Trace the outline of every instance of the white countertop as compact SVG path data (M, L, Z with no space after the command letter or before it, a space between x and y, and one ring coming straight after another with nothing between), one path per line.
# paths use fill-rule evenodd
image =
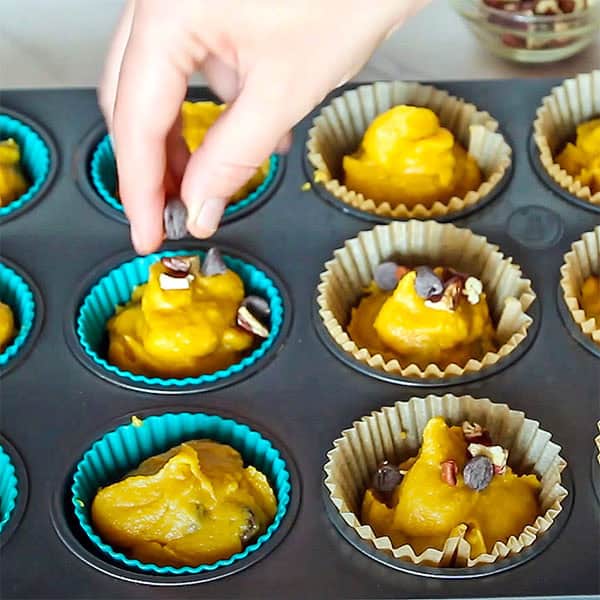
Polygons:
M124 0L0 0L0 88L95 86L98 80L110 34ZM597 42L576 57L552 65L522 66L496 58L481 47L449 5L448 0L433 0L432 4L384 43L357 78L363 80L401 78L426 80L556 76L563 77L591 70L600 66L600 35Z

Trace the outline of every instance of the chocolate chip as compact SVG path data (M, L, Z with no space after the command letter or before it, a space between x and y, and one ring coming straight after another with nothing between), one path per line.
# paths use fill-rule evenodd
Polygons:
M161 262L167 271L170 276L174 277L180 277L182 278L187 276L190 270L190 262L184 257L172 256L170 257L165 257L161 258Z
M255 515L251 509L247 509L248 511L248 517L241 535L241 540L243 544L249 543L256 535L259 531L260 527L256 521Z
M480 491L486 488L490 483L494 475L494 468L492 462L486 456L478 455L469 460L466 464L463 470L463 476L465 484L473 490Z
M443 283L430 267L423 266L416 269L415 290L418 296L424 299L429 299L443 293L444 289Z
M264 298L254 295L249 295L244 298L241 305L247 308L253 316L264 324L268 324L271 312L269 304Z
M375 282L380 289L388 291L394 290L399 280L398 273L398 265L395 263L390 261L381 263L375 268L374 277Z
M398 468L387 461L383 461L378 467L372 479L372 488L381 494L391 494L399 484L403 477Z
M186 225L187 219L187 210L185 204L179 199L175 198L167 201L164 211L164 228L167 239L172 240L178 240L186 237L188 233Z
M212 247L207 252L201 266L201 271L204 276L212 276L224 274L228 270L217 247Z

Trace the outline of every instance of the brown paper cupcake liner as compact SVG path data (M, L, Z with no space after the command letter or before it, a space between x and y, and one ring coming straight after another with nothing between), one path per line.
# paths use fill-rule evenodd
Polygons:
M578 198L600 206L600 192L593 194L588 186L584 185L564 170L555 162L555 158L561 151L566 143L574 139L578 125L600 115L600 69L590 73L580 74L573 78L565 80L562 85L553 88L550 95L543 99L542 106L538 108L536 120L534 122L534 139L538 148L541 163L552 179L560 186Z
M525 338L533 320L526 312L535 299L530 280L523 278L520 268L498 251L498 246L488 243L485 237L476 235L469 230L433 221L413 221L377 226L369 231L364 231L334 252L334 258L325 264L325 271L321 274L317 300L320 316L326 329L338 346L364 364L387 373L415 378L437 378L454 377L479 371L494 364L512 352ZM357 305L366 288L372 282L374 270L380 263L395 257L403 264L412 265L446 266L474 275L482 281L496 330L497 337L501 345L497 352L488 352L480 359L472 358L464 365L451 364L444 368L432 363L424 369L415 364L402 364L396 359L386 361L381 354L371 354L368 349L359 347L346 332L352 309Z
M357 421L336 440L324 468L326 477L324 482L331 500L349 527L380 551L396 558L420 565L444 567L469 567L493 563L503 558L515 555L531 545L551 527L562 508L561 504L569 492L561 485L561 474L567 464L559 454L561 447L551 441L551 435L541 429L539 423L525 417L524 413L509 409L508 405L492 403L489 399L476 399L470 396L458 397L448 394L441 397L432 395L422 398L412 398L407 402L397 402ZM418 453L422 440L423 431L429 419L442 415L449 424L459 425L465 420L476 422L489 430L492 439L509 450L508 464L518 474L534 473L541 481L540 502L542 514L522 531L505 542L497 541L490 552L471 558L471 546L463 537L467 527L456 536L448 539L442 550L428 548L418 555L408 543L396 548L389 537L376 535L370 525L361 523L359 518L362 499L379 464L385 459L396 464Z
M599 435L595 437L595 443L598 451L597 454L597 460L600 465L600 433L599 434ZM597 427L599 431L600 432L600 421L597 422Z
M600 344L600 322L596 319L585 314L580 302L582 286L586 278L592 275L600 275L600 226L597 226L593 231L584 233L581 239L572 244L571 251L565 254L565 262L561 268L561 285L565 303L573 319L585 335L592 339L595 343Z
M308 134L307 157L314 170L315 181L322 184L334 196L354 208L383 217L398 219L418 218L423 219L440 217L471 207L490 193L501 181L511 165L511 149L501 134L497 133L498 123L486 111L480 111L472 104L433 87L414 83L396 81L392 82L379 82L347 91L321 110ZM399 104L428 107L438 115L442 126L447 127L475 159L481 169L484 180L478 189L470 192L463 198L453 197L446 202L437 202L430 208L420 203L411 208L403 204L393 207L388 202L378 203L360 193L347 188L342 181L342 163L344 155L351 154L358 148L366 130L376 116Z

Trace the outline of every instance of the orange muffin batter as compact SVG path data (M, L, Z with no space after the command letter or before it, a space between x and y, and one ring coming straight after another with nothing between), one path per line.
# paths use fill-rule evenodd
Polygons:
M455 139L450 131L440 126L438 116L430 109L404 105L399 105L379 115L368 127L359 148L354 154L343 157L346 188L359 192L379 204L387 201L393 208L401 203L411 208L420 203L429 208L436 202L448 202L453 196L464 197L469 191L478 189L481 183L481 174L477 163Z
M93 501L91 514L94 527L104 542L145 563L176 566L209 564L237 553L249 542L264 533L274 518L277 507L275 496L265 476L252 466L244 467L241 455L229 446L208 440L191 440L162 454L149 458L122 480L99 490Z
M584 312L588 318L595 318L600 323L600 276L590 276L585 281L582 287L582 299L581 301Z
M245 296L243 281L235 272L223 266L222 272L207 275L202 272L196 256L190 263L190 272L184 277L170 277L168 268L160 260L150 267L149 281L135 289L130 302L117 309L116 313L107 323L109 340L108 357L110 363L130 372L149 376L181 378L209 373L226 368L239 361L253 345L256 338L251 332L239 326L239 311ZM185 262L189 257L176 257Z
M3 352L12 341L16 334L16 330L13 313L10 307L6 304L0 302L0 352Z
M510 536L517 535L540 514L539 493L542 487L535 475L518 476L507 466L497 469L484 489L474 489L465 483L464 468L471 458L466 448L470 447L461 427L448 427L442 417L435 417L428 422L424 431L422 446L417 457L400 466L407 471L388 499L381 501L378 491L370 488L366 491L362 506L362 522L371 525L377 535L390 537L395 547L409 543L418 554L429 548L442 550L447 539L457 534L461 527L466 526L465 539L472 545L471 558L490 551L497 541L506 541ZM445 477L443 463L449 464L454 461L456 468L452 477ZM499 452L505 462L507 455Z
M208 130L226 108L226 104L219 104L209 101L203 101L195 102L185 101L182 106L181 112L182 116L182 134L190 152L193 152L201 145ZM265 179L269 169L269 159L267 159L259 168L249 181L230 199L230 202L236 202L244 198L257 189Z
M486 352L495 350L495 334L485 295L482 291L470 300L465 294L465 281L463 277L462 288L454 298L454 304L447 304L442 298L436 302L419 296L416 289L417 271L405 269L406 273L401 277L393 291L383 290L374 282L352 313L348 329L349 335L359 347L368 349L371 354L381 354L387 362L395 358L403 365L414 363L423 369L432 362L443 368L452 363L464 366L470 358L482 358ZM434 273L443 278L444 269L438 268Z
M592 194L600 193L600 118L581 123L577 128L576 144L568 143L556 159L557 163L568 173L584 185L589 187Z
M23 173L20 163L21 157L19 145L12 139L7 139L0 142L0 206L4 206L12 202L17 199L25 193L29 187L29 185Z

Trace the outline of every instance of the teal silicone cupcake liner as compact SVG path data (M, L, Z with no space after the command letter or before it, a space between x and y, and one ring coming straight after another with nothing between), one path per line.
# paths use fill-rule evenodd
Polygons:
M0 444L0 534L4 529L14 512L16 505L18 493L18 482L16 470L9 456Z
M36 322L36 302L34 292L30 284L15 270L3 262L0 262L0 300L11 308L15 322L17 334L0 355L0 370L4 370L30 339Z
M148 391L165 391L170 388L176 391L197 391L217 387L225 384L248 371L271 350L281 333L284 323L284 304L283 291L266 272L244 260L223 254L223 258L227 266L238 274L243 281L246 293L261 296L268 301L271 311L271 325L269 337L248 355L228 368L195 377L179 378L168 378L148 377L126 371L108 362L105 357L105 349L107 345L106 323L113 315L117 306L128 302L135 287L148 281L149 266L163 257L181 255L205 255L205 250L174 250L138 257L122 264L105 275L90 288L77 310L75 328L78 341L94 371L101 376L126 386L140 384L136 389Z
M124 212L123 206L116 196L117 188L117 169L110 137L107 133L99 142L93 152L90 165L90 176L94 188L104 202L120 213ZM259 187L247 196L234 203L228 205L224 213L224 222L235 217L240 213L256 204L268 194L275 183L281 167L281 158L275 154L270 157L269 164L269 169L265 178Z
M228 567L248 557L268 543L279 527L288 509L292 493L290 472L278 449L268 440L256 431L231 419L209 414L184 412L180 413L170 413L144 418L139 422L122 425L105 435L88 449L76 467L70 490L71 507L80 526L94 546L114 562L138 571L160 575L190 575L214 571ZM241 551L226 559L219 560L213 563L182 567L160 566L131 558L104 542L95 531L90 516L91 506L97 490L119 480L128 472L137 467L144 459L160 453L187 440L205 438L228 444L240 452L246 465L252 465L265 474L274 491L277 501L277 510L274 520L265 533Z
M27 178L31 185L24 194L7 205L0 207L0 218L5 218L24 208L40 195L41 190L49 180L51 169L51 153L48 143L31 127L16 117L5 114L0 114L0 141L12 137L18 144L21 151L21 165Z

